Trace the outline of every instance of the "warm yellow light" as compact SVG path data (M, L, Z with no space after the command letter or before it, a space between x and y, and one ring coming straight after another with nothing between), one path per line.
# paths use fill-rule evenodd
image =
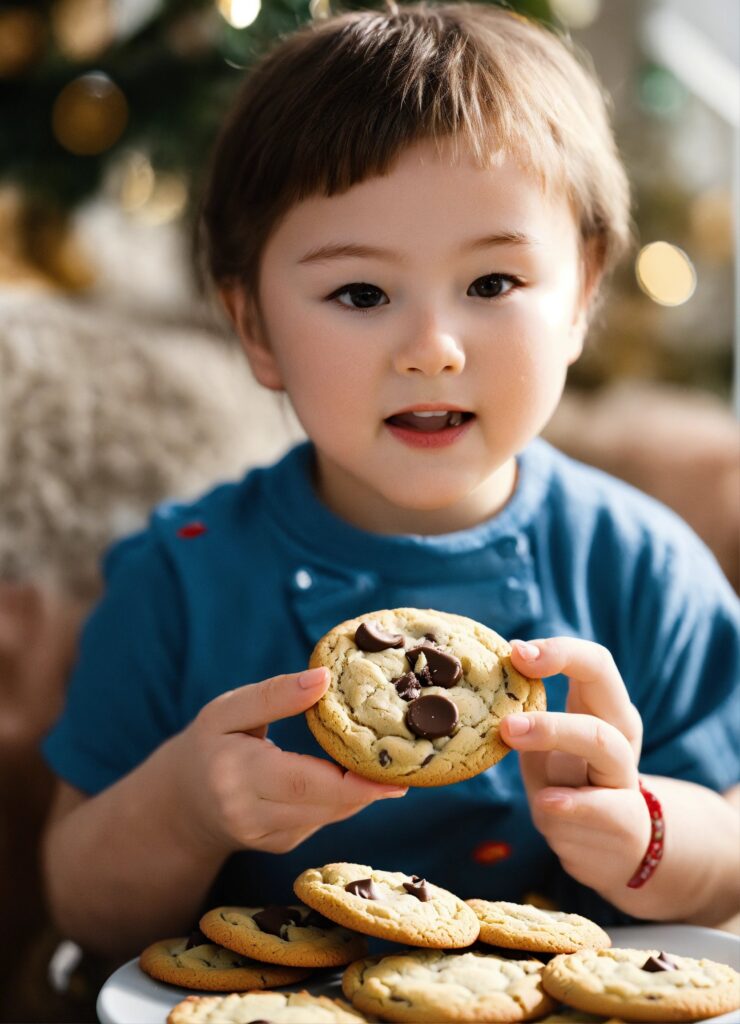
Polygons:
M62 146L76 155L96 155L113 146L125 129L128 118L128 104L123 93L108 76L100 72L91 72L76 78L64 87L55 101L52 110L52 124L54 135Z
M694 293L696 285L696 275L693 265L685 252L672 244L662 241L647 244L641 249L637 257L635 270L638 283L643 291L655 302L667 306L676 306L688 301Z
M73 61L93 61L111 44L114 34L114 14L110 0L56 0L51 9L51 21L54 38L59 49L66 58Z
M241 29L250 25L256 20L261 8L261 0L218 0L218 9L227 22L235 28Z
M330 17L332 14L331 4L330 0L310 0L309 7L309 12L313 20L323 20Z
M553 14L567 27L573 29L582 29L593 23L600 14L601 6L601 0L550 0L550 4Z
M154 171L148 158L142 153L132 153L128 159L125 166L120 191L120 204L126 212L132 212L143 206L151 197L154 189L155 179Z
M155 172L153 188L149 197L135 212L136 218L142 222L152 226L160 225L174 220L181 215L185 208L188 194L186 185L183 179L176 174L165 172Z

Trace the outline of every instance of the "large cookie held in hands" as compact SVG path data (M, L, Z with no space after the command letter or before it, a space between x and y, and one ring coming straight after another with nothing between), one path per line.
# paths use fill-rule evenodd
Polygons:
M332 682L323 697L305 713L308 725L322 748L343 766L369 779L386 783L416 786L444 785L470 778L497 763L510 749L499 736L500 721L508 713L546 709L545 691L541 680L522 677L511 665L509 644L493 630L466 617L427 609L403 608L373 612L338 625L320 640L312 654L309 667L328 667Z

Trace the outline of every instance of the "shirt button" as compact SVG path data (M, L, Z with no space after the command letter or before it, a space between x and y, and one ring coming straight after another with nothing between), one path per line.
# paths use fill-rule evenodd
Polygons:
M303 591L310 589L313 584L313 578L308 570L301 568L293 575L293 583L296 589Z
M375 580L371 575L364 573L360 573L355 578L355 583L359 591L363 592L367 592L373 589L375 585Z
M498 555L505 560L512 560L522 556L526 550L526 543L523 538L515 535L502 537L495 542L494 547Z
M525 586L519 580L514 577L508 577L505 583L507 594L507 601L510 607L515 611L522 611L529 606L529 600Z

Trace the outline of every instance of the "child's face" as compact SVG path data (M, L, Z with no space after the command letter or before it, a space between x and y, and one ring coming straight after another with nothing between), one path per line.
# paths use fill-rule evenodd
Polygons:
M390 174L361 182L342 195L312 197L293 206L271 235L263 253L260 279L261 339L247 332L244 345L257 378L268 387L285 389L317 452L319 490L330 507L357 525L380 532L441 532L467 527L496 512L510 496L515 482L514 455L541 431L559 401L568 365L580 355L584 326L577 226L565 197L548 197L510 160L491 170L480 170L467 154L456 165L427 141L406 151ZM455 410L464 414L450 419L404 415L411 411ZM476 244L484 235L526 237L523 243ZM325 246L352 248L335 257L307 258Z

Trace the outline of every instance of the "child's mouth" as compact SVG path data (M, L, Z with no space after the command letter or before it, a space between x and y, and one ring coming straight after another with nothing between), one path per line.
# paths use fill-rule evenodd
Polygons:
M393 436L410 447L425 448L442 447L453 443L467 432L475 419L475 415L470 412L455 410L436 410L399 413L386 418L384 422Z
M474 414L468 412L454 411L422 411L397 414L389 417L384 421L390 425L426 433L431 433L452 428L458 427L472 418Z

